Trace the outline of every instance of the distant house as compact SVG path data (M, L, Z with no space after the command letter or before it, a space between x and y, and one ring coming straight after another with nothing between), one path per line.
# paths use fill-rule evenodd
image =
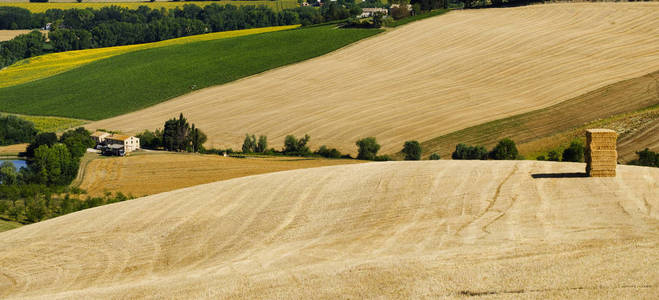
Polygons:
M138 149L140 149L140 143L139 138L132 136L114 134L105 138L105 144L108 146L114 145L118 145L123 146L124 153L129 153Z
M388 15L388 10L385 8L363 8L362 10L362 14L358 17L362 18L371 17L376 13L381 13L384 15Z
M97 144L96 148L102 151L103 155L111 155L122 156L133 151L140 149L140 139L133 136L122 135L116 134L111 134L104 132L95 132L90 136Z
M104 142L105 138L111 135L110 133L99 131L97 131L91 134L91 138L95 141L97 145L101 144Z

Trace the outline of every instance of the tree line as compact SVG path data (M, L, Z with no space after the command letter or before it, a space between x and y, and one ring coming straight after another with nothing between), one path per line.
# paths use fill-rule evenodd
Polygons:
M37 130L35 128L33 123L12 115L8 115L4 116L0 116L0 146L10 145L24 143L28 143L33 141L37 134Z
M145 131L136 135L140 140L140 147L146 149L163 149L167 151L182 152L204 152L203 144L207 141L207 136L198 128L194 124L190 124L181 112L178 118L174 118L167 120L164 124L163 129L157 129L154 131L145 130Z
M345 18L361 13L361 9L351 9L333 2L319 10L311 7L302 7L276 12L266 6L240 6L212 4L204 7L188 4L167 10L163 8L151 8L144 6L134 9L116 6L103 7L99 9L50 9L42 13L32 13L26 9L14 7L0 7L0 29L20 29L49 28L48 39L38 31L19 36L9 41L0 42L0 68L10 65L19 60L46 53L146 43L199 34L232 30L296 24L311 25Z

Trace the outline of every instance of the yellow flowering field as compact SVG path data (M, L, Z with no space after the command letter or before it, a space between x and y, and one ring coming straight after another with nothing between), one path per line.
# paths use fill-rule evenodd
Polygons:
M151 43L81 50L53 53L26 59L16 63L0 71L0 88L16 85L39 79L44 78L67 71L91 62L134 51L202 41L222 39L261 33L291 29L301 26L299 25L289 25L287 26L279 26L228 31L183 37Z

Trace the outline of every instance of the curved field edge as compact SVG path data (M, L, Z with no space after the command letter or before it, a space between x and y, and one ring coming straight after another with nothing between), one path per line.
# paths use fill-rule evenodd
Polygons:
M651 262L659 260L656 244L659 238L657 185L659 169L620 165L616 178L590 178L579 176L585 164L520 161L429 161L370 163L289 171L239 178L188 188L86 210L1 233L0 254L3 262L0 277L0 298L138 298L145 295L156 298L374 298L440 298L490 294L498 297L585 298L622 298L631 294L650 297L657 292L656 280L659 270Z
M297 1L291 0L277 0L275 1L190 1L148 2L129 1L119 2L95 2L73 3L55 2L47 3L25 2L0 2L0 6L8 6L24 8L36 13L42 13L49 9L61 9L86 8L99 9L108 6L118 6L136 10L139 6L147 6L151 8L161 8L170 9L182 6L186 4L192 4L203 7L212 4L242 6L250 5L257 6L266 6L274 10L279 11L285 9L294 8L298 6Z
M170 46L133 52L90 63L72 70L47 78L15 86L0 89L0 111L25 114L48 115L97 120L132 112L205 87L217 85L325 54L364 38L377 34L381 30L363 29L339 29L330 26L305 29L289 30Z
M300 26L298 25L289 25L229 31L190 36L150 43L72 51L53 53L26 59L0 70L0 88L13 86L45 78L68 71L92 62L130 52L161 47L228 38L261 33L292 29Z
M639 132L615 125L621 121L639 117L646 122L636 123L636 128L643 127L656 118L656 107L659 103L659 71L646 75L612 84L549 107L471 127L432 139L421 143L426 157L435 152L448 159L457 144L482 145L489 148L495 145L500 139L511 138L520 146L521 154L532 160L549 150L569 144L571 139L580 137L587 127L601 127L614 129L623 134L620 138L621 143ZM623 149L618 149L623 160L628 160L638 148L643 146L636 143L625 143Z

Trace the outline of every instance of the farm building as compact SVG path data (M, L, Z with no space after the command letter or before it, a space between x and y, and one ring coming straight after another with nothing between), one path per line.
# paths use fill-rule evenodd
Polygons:
M362 10L362 14L358 17L362 18L371 17L376 13L381 13L384 15L388 15L388 10L385 8L363 8Z
M103 143L106 137L110 136L110 133L100 131L96 131L90 135L92 139L96 142L97 145Z
M123 150L127 153L134 151L140 148L140 144L139 139L133 136L121 135L114 134L105 138L105 144L108 146L114 145L118 145L123 146Z
M97 144L96 149L102 150L103 155L115 155L122 156L133 151L140 149L140 142L139 138L132 136L113 134L102 132L94 132L91 136Z

